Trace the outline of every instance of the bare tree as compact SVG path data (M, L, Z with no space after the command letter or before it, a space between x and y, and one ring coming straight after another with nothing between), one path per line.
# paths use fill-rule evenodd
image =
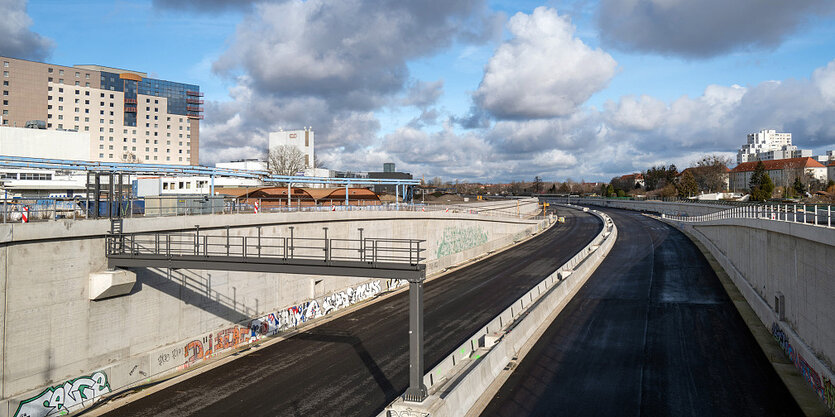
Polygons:
M291 145L279 145L270 150L268 158L268 171L273 175L295 175L305 168L305 162L304 153L298 147Z

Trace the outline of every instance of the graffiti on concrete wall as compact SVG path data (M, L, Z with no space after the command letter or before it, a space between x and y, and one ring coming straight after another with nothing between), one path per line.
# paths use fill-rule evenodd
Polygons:
M776 322L772 326L772 335L809 384L832 411L835 411L835 389L830 379L825 377L821 378L817 371L811 366L807 362L800 353L795 350L791 344L788 336Z
M473 247L486 243L488 239L488 233L480 226L465 227L449 226L444 229L442 238L438 245L436 253L438 258L448 255L457 253L467 249Z
M97 372L89 376L80 377L55 386L49 387L37 396L22 401L15 412L14 417L43 417L57 415L64 415L75 409L91 404L94 399L111 391L105 372Z
M375 296L383 291L382 284L390 291L403 284L404 280L389 280L383 284L379 279L317 299L279 310L251 320L247 327L236 326L205 334L182 345L157 351L152 358L159 366L158 371L174 368L184 369L226 350L235 348L281 332L293 329L312 319L318 318Z

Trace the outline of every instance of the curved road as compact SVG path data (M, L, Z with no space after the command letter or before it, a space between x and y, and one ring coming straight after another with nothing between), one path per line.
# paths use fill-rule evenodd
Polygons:
M408 382L408 292L403 292L280 342L259 349L245 356L111 411L107 416L184 416L188 415L307 416L369 416L379 412L406 389ZM555 227L524 243L425 284L425 362L427 371L479 329L582 248L601 230L602 223L592 215L566 210L567 223Z
M669 416L760 416L803 415L755 341L712 269L696 246L682 233L668 225L633 212L602 209L612 216L618 228L618 239L609 255L535 345L484 410L481 416Z

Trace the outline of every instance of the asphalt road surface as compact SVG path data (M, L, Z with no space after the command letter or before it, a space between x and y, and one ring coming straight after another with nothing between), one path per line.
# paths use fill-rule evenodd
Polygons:
M604 209L614 220L618 228L618 238L610 254L523 360L483 412L482 416L754 416L803 415L758 346L705 258L686 236L668 225L633 212Z
M247 355L112 411L107 416L237 416L367 416L376 414L405 390L408 384L408 293L404 292L270 346L261 348ZM584 247L602 228L601 222L591 215L574 211L561 212L567 219L566 224L559 224L527 242L425 284L425 363L427 371L527 291Z

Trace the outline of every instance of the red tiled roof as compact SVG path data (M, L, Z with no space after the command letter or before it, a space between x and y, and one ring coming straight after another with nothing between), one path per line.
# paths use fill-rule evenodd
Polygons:
M635 174L630 174L624 175L620 177L621 180L638 179L643 179L643 177L641 173L633 173Z
M800 158L794 158L762 161L766 171L775 170L806 168L816 168L825 167L821 163L810 157L804 157ZM731 172L745 172L754 171L759 161L752 161L738 164Z

